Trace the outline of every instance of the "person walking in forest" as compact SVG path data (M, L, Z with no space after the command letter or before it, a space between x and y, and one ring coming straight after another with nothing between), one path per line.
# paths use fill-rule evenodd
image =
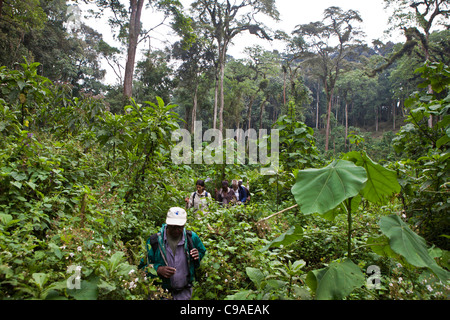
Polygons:
M186 197L185 199L186 205L186 209L193 208L195 213L198 209L203 211L207 210L208 206L208 202L207 198L212 199L211 194L206 191L205 188L205 183L204 181L199 179L196 183L196 191L192 193L190 197Z
M236 199L234 191L230 188L227 180L223 180L222 183L222 188L219 190L215 189L216 196L216 200L224 206L226 206L230 203L235 199Z
M183 208L173 207L168 210L165 223L162 226L159 233L153 235L148 239L146 244L147 250L147 265L142 259L139 268L151 267L151 263L157 274L162 281L162 286L170 292L174 300L189 300L192 295L192 284L195 278L195 269L200 267L200 262L206 253L206 249L199 237L195 232L186 229L187 213Z
M243 184L243 181L241 180L239 180L238 183L239 186L243 188L246 193L247 197L245 204L249 204L247 203L249 202L251 197L249 189L247 188L248 186L248 181L247 183L247 187L246 188Z
M243 204L246 202L247 198L247 193L245 189L240 185L238 184L238 180L232 180L232 189L235 195L237 204Z

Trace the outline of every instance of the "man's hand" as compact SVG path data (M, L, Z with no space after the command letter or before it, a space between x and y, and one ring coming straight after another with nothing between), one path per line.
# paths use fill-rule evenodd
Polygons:
M158 275L165 278L169 278L175 274L176 270L175 268L166 266L160 266L159 268L158 266L157 273Z
M198 260L199 258L199 253L197 249L195 248L191 250L190 253L190 254L194 260Z

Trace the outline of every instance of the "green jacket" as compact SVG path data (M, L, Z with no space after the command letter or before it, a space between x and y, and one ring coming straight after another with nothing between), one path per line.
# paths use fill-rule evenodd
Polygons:
M146 242L147 256L146 262L142 259L138 269L149 267L152 263L155 271L161 266L166 266L165 258L166 252L166 248L164 244L164 237L166 229L166 224L163 224L160 231L157 235L157 246L154 251L151 244L151 237L148 238ZM189 273L190 282L192 283L195 278L195 268L200 268L200 263L206 252L206 249L198 236L195 232L190 231L192 235L192 242L193 248L197 249L199 253L199 259L195 260L188 254L190 250L188 243L188 237L185 229L183 230L185 242L184 246L185 250L185 253L187 257ZM163 288L171 289L170 279L162 278Z

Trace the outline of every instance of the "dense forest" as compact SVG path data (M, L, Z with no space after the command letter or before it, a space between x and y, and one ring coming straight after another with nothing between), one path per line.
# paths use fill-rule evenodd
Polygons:
M150 235L159 231L170 207L185 207L185 198L194 192L197 180L206 180L206 190L214 196L224 180L242 180L252 196L247 204L224 206L212 199L203 212L189 208L186 228L199 235L207 251L196 272L192 300L263 300L282 299L305 300L449 300L449 236L450 57L449 2L445 0L383 0L391 15L385 32L402 31L403 42L367 40L361 30L364 23L358 10L345 10L337 5L326 8L320 21L298 23L294 30L272 30L262 22L280 19L276 0L193 0L187 6L176 0L85 1L53 0L0 0L0 299L159 300L170 297L149 269L138 269ZM212 151L205 133L212 128L224 134L231 129L236 135L226 140L234 157L240 158L239 136L252 130L261 133L256 142L258 149L268 148L279 160L269 175L261 173L272 164L250 161L250 143L245 143L244 163L226 161L220 148ZM256 45L245 48L245 58L235 58L228 52L241 33L284 44L275 51ZM172 160L178 142L173 133L182 129L190 134L193 157L183 164ZM115 42L107 43L100 31L87 24L85 18L106 20ZM169 26L174 40L157 48L150 45L159 28ZM209 150L219 162L195 161L198 149L204 153ZM159 18L150 27L143 23L157 14ZM278 154L273 143L277 131Z

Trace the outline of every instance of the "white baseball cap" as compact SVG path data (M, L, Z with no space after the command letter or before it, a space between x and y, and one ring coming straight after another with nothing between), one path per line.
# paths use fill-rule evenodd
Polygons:
M166 223L167 225L171 225L184 226L186 223L187 218L187 214L186 212L183 208L177 207L173 207L171 208L170 208L167 214Z

